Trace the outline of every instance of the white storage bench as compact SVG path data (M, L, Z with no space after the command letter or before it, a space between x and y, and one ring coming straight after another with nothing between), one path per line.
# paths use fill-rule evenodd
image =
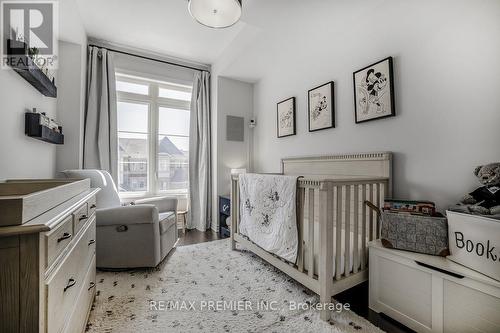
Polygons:
M391 249L384 248L379 240L369 242L369 308L378 313L383 313L417 332L454 333L468 333L472 332L495 333L500 332L500 282L451 261L445 258Z
M449 238L449 244L451 255L447 258L458 263L475 270L500 282L500 220L490 218L483 216L473 215L447 211Z

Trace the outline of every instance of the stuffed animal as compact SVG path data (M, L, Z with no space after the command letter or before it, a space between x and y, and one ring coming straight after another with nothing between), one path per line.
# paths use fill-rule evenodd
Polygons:
M484 186L478 188L461 199L459 206L470 213L484 215L496 215L500 214L500 163L492 163L482 166L478 166L474 171L474 175L478 178L480 183Z

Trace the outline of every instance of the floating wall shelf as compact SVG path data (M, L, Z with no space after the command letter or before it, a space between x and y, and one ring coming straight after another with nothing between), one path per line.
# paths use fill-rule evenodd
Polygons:
M40 114L38 113L27 112L25 115L25 134L30 137L46 142L56 144L64 144L64 135L46 126L40 124Z
M45 96L50 97L57 97L57 88L53 82L49 79L27 54L27 48L25 43L24 53L19 54L19 49L14 49L10 47L12 41L9 39L7 43L8 47L8 54L12 61L9 61L9 66L27 81L41 93Z

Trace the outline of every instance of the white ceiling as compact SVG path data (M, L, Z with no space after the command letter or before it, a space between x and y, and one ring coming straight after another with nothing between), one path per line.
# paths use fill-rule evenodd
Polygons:
M246 24L241 21L229 28L223 29L213 29L205 27L196 22L190 15L187 8L187 0L77 0L79 9L85 29L89 37L176 57L212 65L243 28Z

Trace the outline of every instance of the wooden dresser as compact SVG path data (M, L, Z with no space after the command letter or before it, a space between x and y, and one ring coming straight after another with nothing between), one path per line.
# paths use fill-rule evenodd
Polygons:
M95 259L96 239L96 224L95 219L96 195L99 190L90 188L90 180L27 180L0 182L0 332L42 332L47 333L70 332L83 332L86 324L95 293L95 285L96 263Z

